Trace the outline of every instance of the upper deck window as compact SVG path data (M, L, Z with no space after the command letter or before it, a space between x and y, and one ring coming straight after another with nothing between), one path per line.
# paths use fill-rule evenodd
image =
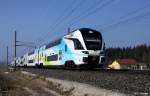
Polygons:
M61 39L60 39L58 40L57 40L53 42L46 45L46 49L50 48L57 45L61 43Z
M31 52L27 54L30 55L34 54L34 51Z

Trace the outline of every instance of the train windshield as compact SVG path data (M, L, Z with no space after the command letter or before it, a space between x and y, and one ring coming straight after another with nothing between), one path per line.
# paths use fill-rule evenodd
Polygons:
M74 45L74 49L77 50L84 50L83 46L82 45L79 40L75 38L71 38L72 42L73 40Z
M100 32L90 29L85 28L81 28L83 29L80 29L82 35L86 46L87 48L87 50L100 50L102 46L102 36Z

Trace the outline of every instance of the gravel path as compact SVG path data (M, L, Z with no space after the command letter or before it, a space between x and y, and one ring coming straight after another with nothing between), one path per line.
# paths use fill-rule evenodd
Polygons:
M86 70L82 71L74 70L75 71L70 70L54 69L39 69L28 68L24 69L21 70L23 70L31 72L36 74L43 75L47 77L51 77L64 80L76 81L77 82L89 84L94 86L111 90L125 93L130 94L136 96L150 96L150 73L146 72L141 72L143 73L138 72L118 71L113 72L99 71L90 71Z

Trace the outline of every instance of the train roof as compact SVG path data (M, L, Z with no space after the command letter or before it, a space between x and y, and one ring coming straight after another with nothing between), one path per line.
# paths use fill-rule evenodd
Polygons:
M78 28L80 29L76 29L72 31L71 31L64 35L48 43L44 44L41 46L26 54L30 55L34 54L34 53L38 51L36 50L40 50L46 47L47 44L54 42L67 35L76 31L80 31L89 30L100 33L101 35L100 31L95 30L91 28Z
M88 28L79 28L81 29L77 29L81 31L84 30L91 30L92 31L101 33L101 32L94 29Z

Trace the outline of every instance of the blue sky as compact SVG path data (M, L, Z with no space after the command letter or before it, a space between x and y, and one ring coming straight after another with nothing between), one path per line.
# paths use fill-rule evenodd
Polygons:
M9 46L9 53L11 58L13 54L14 36L14 31L17 30L18 40L20 41L29 42L33 42L35 46L39 46L51 41L67 33L67 29L69 26L71 30L77 29L83 27L89 27L97 30L101 32L104 38L107 47L120 47L133 46L141 44L150 44L150 5L150 0L0 0L0 60L5 60L6 56L5 57L6 51L6 46ZM19 56L33 49L32 48L22 47L18 47L17 55Z

